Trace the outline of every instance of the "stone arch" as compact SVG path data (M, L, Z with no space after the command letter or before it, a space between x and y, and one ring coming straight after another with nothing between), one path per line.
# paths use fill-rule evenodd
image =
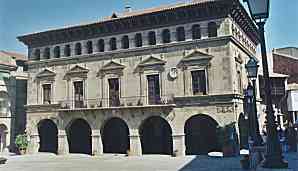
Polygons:
M172 130L170 124L165 119L160 116L152 116L144 120L139 128L139 132L141 140L142 152L144 154L161 154L172 155L173 151L173 150Z
M78 118L71 121L70 122L67 127L66 130L67 137L69 146L69 152L72 153L80 153L87 154L91 155L92 149L92 140L91 135L92 131L90 126L88 122L84 119L80 118Z
M57 126L54 121L53 121L49 119L42 119L38 124L38 132L40 141L39 146L39 152L47 152L56 153L57 155L58 145L58 130Z
M219 150L219 147L217 137L217 128L218 124L216 120L215 120L211 117L207 115L201 114L191 116L185 123L184 129L185 137L186 155L197 155L206 154L211 151L218 150Z
M0 124L0 152L4 151L5 147L6 149L8 145L8 127L4 124Z
M118 117L115 117L108 119L103 125L101 130L103 146L103 152L106 153L113 153L126 154L127 152L130 148L129 129L127 123L122 119Z

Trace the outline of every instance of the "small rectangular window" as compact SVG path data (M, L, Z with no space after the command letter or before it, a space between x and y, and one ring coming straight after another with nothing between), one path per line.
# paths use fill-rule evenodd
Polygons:
M198 71L193 71L191 72L192 80L192 87L193 95L205 95L207 94L206 89L207 85L206 83L206 79L205 70L196 70Z
M51 104L51 90L52 92L51 88L51 84L44 84L42 85L43 91L43 104Z

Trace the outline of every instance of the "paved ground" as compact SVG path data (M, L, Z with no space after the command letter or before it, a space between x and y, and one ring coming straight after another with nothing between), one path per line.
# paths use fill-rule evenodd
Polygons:
M205 156L196 156L178 157L174 158L169 156L148 155L140 157L130 157L110 155L105 155L97 157L75 154L77 155L58 156L51 154L41 153L36 155L14 156L8 156L7 164L0 166L0 171L199 171L241 171L239 161L240 157L226 158L212 158ZM290 159L290 171L298 170L298 157L296 152L295 154L287 155L286 159Z

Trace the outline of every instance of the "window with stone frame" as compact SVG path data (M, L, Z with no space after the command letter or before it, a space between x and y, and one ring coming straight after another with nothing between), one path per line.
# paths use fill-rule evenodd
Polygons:
M192 26L192 38L193 40L200 39L201 39L201 30L200 25L196 24Z
M71 55L71 52L70 45L66 45L64 49L64 56L66 56L67 57Z
M163 43L170 43L171 41L171 37L170 30L168 29L164 29L162 32L162 39Z
M74 107L77 108L84 108L84 90L83 81L75 81L73 82L74 88Z
M54 57L56 58L60 58L60 47L58 46L57 45L54 49Z
M135 47L142 47L143 43L142 45L142 34L141 33L137 33L135 36Z
M122 49L128 49L129 47L129 38L126 34L125 36L123 36L121 41Z
M111 107L120 106L120 99L119 94L120 96L120 90L119 79L117 78L110 78L109 80L108 78L109 90L109 106Z
M148 101L149 105L160 104L161 104L160 87L160 85L159 74L155 74L153 75L149 75L147 76L148 90Z
M34 56L36 60L40 60L40 49L36 49L34 55Z
M243 94L243 90L242 77L242 71L241 64L240 63L236 63L237 74L236 78L237 76L237 89L240 94Z
M116 50L117 48L117 41L115 37L114 37L112 38L111 38L109 43L110 45L110 50Z
M212 22L208 23L208 37L217 37L217 24L215 22Z
M156 33L154 31L150 31L148 34L148 44L151 45L156 45Z
M185 31L184 27L178 27L176 30L177 37L177 41L185 41Z
M50 57L50 47L49 49L48 47L44 49L43 58L45 59L49 59Z
M44 84L42 85L43 93L43 104L51 104L51 97L52 91L51 84Z
M87 54L92 54L93 52L93 45L92 41L88 41L86 44L87 52Z
M81 43L76 43L75 46L75 55L81 55L82 53L82 47Z
M8 117L9 105L9 97L7 92L1 91L0 94L0 116L6 117L7 115Z
M101 40L98 40L98 45L97 43L98 49L99 52L104 52L105 50L105 43L103 39L99 39Z
M193 95L206 95L207 93L207 89L206 74L205 70L194 70L196 71L191 71L192 85L192 89Z

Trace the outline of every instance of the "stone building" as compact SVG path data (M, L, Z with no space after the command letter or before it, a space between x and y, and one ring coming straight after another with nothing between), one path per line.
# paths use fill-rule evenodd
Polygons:
M14 149L14 140L16 135L24 132L25 128L25 124L26 118L24 106L26 104L26 100L27 94L26 95L27 85L27 74L23 71L27 69L26 68L25 63L26 59L24 55L12 52L0 51L0 153L8 150L13 151Z
M33 153L46 151L60 154L75 153L97 154L108 153L126 153L129 149L131 154L135 155L150 154L171 154L175 151L178 155L197 154L205 154L210 151L220 149L215 128L238 120L239 114L243 112L243 90L247 85L246 72L244 66L249 57L255 55L258 42L257 29L241 4L238 0L197 0L191 2L137 11L127 11L123 13L114 13L110 16L100 21L88 24L62 28L20 36L18 39L28 46L28 69L30 74L28 82L27 131L30 136L30 144L29 151Z

